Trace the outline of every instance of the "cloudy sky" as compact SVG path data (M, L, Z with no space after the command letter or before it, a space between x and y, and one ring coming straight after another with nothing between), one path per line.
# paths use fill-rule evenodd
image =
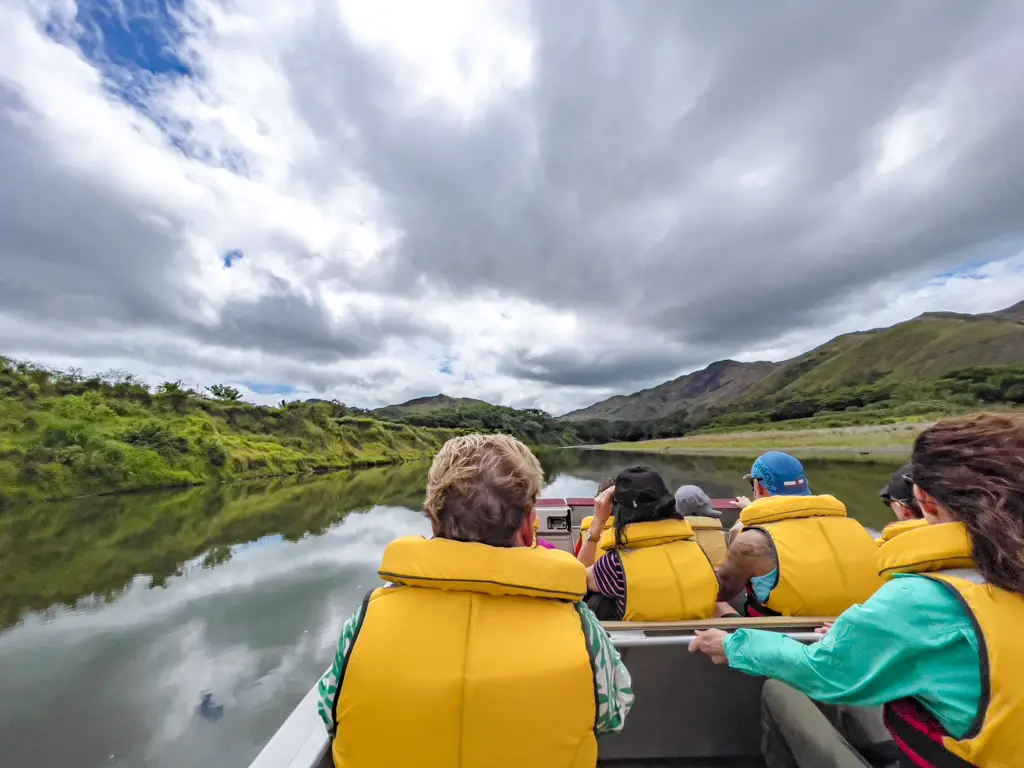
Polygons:
M129 369L150 381L235 382L257 403L317 395L370 407L440 391L558 412L664 380L721 358L782 360L842 332L902 321L927 310L988 311L1024 299L1024 4L975 0L731 3L654 0L421 1L410 0L0 0L0 353L62 367Z

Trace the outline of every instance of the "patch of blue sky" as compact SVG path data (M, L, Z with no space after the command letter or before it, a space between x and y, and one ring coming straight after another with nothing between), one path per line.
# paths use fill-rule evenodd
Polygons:
M238 261L244 259L244 252L239 249L233 249L226 252L222 255L222 261L224 268L230 268Z
M1011 259L1024 251L1024 240L1018 237L1005 237L985 242L965 249L956 254L960 260L955 266L935 275L932 280L943 281L954 279L984 279L986 275L985 267L994 262L999 262Z
M106 91L142 114L161 130L172 145L188 158L248 178L250 174L250 162L243 150L232 146L216 146L195 138L193 124L188 120L153 109L152 96L169 82L182 78L201 78L195 62L189 61L183 52L186 47L185 0L79 0L73 29L69 30L54 20L45 25L46 33L59 42L76 44L82 55L101 73ZM197 22L189 17L190 25Z
M455 359L449 356L445 356L440 359L437 370L440 374L449 375L449 376L453 374L453 369L452 367Z
M76 17L77 33L75 37L83 55L105 74L118 74L110 68L168 76L188 76L192 74L191 66L177 54L184 37L181 21L184 4L183 0L127 0L117 3L106 0L79 0Z
M238 383L244 386L252 392L261 395L276 395L287 396L296 394L298 390L294 386L278 383L251 381L240 381Z

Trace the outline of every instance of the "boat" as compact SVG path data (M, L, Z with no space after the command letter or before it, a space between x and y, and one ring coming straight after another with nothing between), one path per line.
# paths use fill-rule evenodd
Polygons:
M764 765L761 759L760 692L763 681L711 663L703 654L690 654L687 648L698 628L756 628L783 633L800 642L811 643L819 639L814 630L831 617L765 617L655 623L603 622L631 674L635 701L621 733L599 735L599 765L620 768L667 768L671 766L718 766L722 768L751 768ZM318 691L315 683L251 764L249 768L331 768L330 739L317 712ZM537 504L538 534L559 548L572 553L580 535L580 523L593 511L593 499L540 499ZM723 528L728 529L737 520L741 506L736 500L712 501L713 507L722 513Z

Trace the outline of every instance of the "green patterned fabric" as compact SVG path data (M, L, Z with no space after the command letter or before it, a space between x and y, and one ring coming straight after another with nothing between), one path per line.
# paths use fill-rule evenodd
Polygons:
M595 729L597 733L615 732L621 730L634 699L630 676L609 636L591 610L584 603L576 603L575 607L580 616L594 671L598 710ZM343 664L361 621L362 610L361 606L343 626L333 663L318 685L319 698L318 709L320 716L329 732L333 733L335 729L333 706Z
M353 640L361 623L364 604L362 604L344 624L337 648L331 667L318 683L318 711L320 716L329 732L333 734L335 729L333 708L343 665Z

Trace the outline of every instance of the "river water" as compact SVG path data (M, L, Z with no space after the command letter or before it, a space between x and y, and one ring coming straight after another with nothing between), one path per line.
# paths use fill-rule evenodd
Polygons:
M386 543L398 536L430 532L417 510L424 494L427 463L338 473L310 480L286 479L33 505L0 512L0 741L3 766L141 767L246 766L331 661L342 624L368 589L379 584L375 570ZM569 450L542 454L547 496L591 496L602 478L632 464L646 463L660 471L672 489L683 482L699 484L713 497L731 497L749 490L742 476L751 466L748 459L625 454ZM890 521L876 494L898 462L864 463L818 460L806 462L813 490L837 494L865 524L878 527ZM202 717L198 707L203 691L211 692L214 706Z

